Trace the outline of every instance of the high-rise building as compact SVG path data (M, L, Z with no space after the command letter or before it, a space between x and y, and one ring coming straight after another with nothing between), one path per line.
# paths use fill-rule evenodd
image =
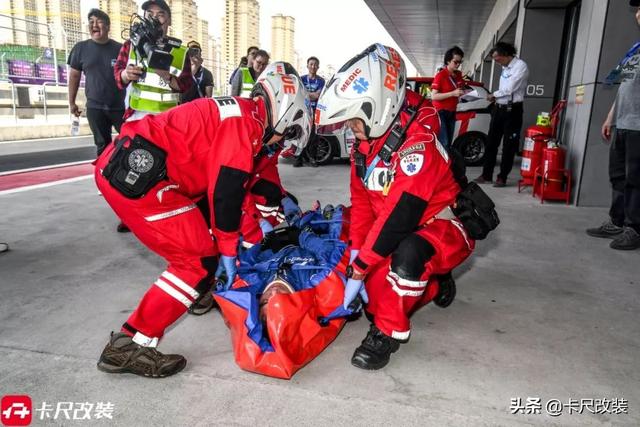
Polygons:
M239 62L241 57L246 55L247 47L254 46L260 46L259 41L259 4L257 0L225 0L225 15L223 18L222 35L223 63L223 81L228 80L230 74Z
M89 37L86 28L86 19L81 18L80 0L35 0L38 5L38 10L46 10L47 25L54 29L53 40L55 48L66 48L70 49L78 42Z
M202 55L203 59L207 59L209 54L210 54L209 49L210 40L209 39L209 32L208 28L209 26L208 21L198 18L197 29L197 36L193 39L200 43L202 50Z
M294 65L296 61L294 46L295 26L295 18L279 14L276 15L272 16L272 30L271 34L272 38L271 59L275 61L286 61Z
M131 15L138 12L138 4L133 0L99 0L98 7L103 11L109 15L111 24L110 31L110 37L115 40L120 41L125 40L129 38L128 29L129 31Z
M194 0L169 0L168 4L171 10L171 26L169 32L170 36L181 39L185 45L190 41L195 40L203 43L199 39L201 35L198 31L198 27L197 6Z
M87 33L83 26L83 21L80 15L80 0L9 0L9 8L5 13L11 16L11 32L4 31L2 35L3 41L9 43L42 47L55 47L59 49L70 48L77 42L87 37Z

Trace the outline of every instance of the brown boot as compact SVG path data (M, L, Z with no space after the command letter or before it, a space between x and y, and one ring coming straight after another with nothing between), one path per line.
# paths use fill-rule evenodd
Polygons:
M181 371L186 365L186 359L180 355L170 354L166 355L158 351L152 347L144 347L134 342L130 336L124 333L112 333L109 342L104 349L99 359L97 366L99 370L109 373L130 373L141 376L155 378L160 378L173 375Z

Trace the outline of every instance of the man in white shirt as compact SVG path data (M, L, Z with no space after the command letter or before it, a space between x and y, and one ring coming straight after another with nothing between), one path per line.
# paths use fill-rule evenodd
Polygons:
M498 148L504 135L504 142L500 170L493 187L505 187L508 176L512 168L515 155L518 150L523 117L523 101L528 80L529 71L525 62L516 56L516 50L513 45L503 42L498 42L490 51L491 58L503 67L500 79L499 89L488 96L488 100L495 103L490 126L482 175L474 180L479 183L493 183L493 172L495 167Z

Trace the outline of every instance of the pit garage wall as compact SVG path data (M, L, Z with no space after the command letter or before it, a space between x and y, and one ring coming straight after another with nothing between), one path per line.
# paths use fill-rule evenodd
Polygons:
M569 89L567 113L565 117L563 133L568 152L568 167L572 169L575 182L573 193L574 203L583 206L609 206L611 194L608 178L608 147L600 136L601 126L614 100L618 85L608 86L602 83L609 72L618 62L635 41L640 38L640 33L633 12L626 0L582 0L577 39ZM576 91L585 89L582 104L576 103Z
M550 112L553 107L554 96L558 79L565 14L565 8L527 8L519 14L519 25L516 37L521 36L519 43L519 56L526 62L529 69L529 78L524 100L523 131L528 127L536 123L536 119L539 112ZM498 74L494 81L494 86L497 90L502 67L496 66Z

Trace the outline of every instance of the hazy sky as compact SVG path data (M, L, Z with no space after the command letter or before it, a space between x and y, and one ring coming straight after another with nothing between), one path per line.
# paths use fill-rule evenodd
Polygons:
M321 60L321 68L331 63L337 68L372 43L378 42L399 48L370 10L363 0L259 0L260 8L260 45L268 51L271 51L271 16L280 13L295 17L295 48L303 57L316 56ZM221 19L224 15L225 0L196 0L199 17L209 21L210 34L215 37L221 37ZM97 7L97 0L81 0L83 15L92 7ZM415 69L405 56L408 75L415 75ZM143 0L136 0L141 5ZM306 69L299 72L305 73Z

